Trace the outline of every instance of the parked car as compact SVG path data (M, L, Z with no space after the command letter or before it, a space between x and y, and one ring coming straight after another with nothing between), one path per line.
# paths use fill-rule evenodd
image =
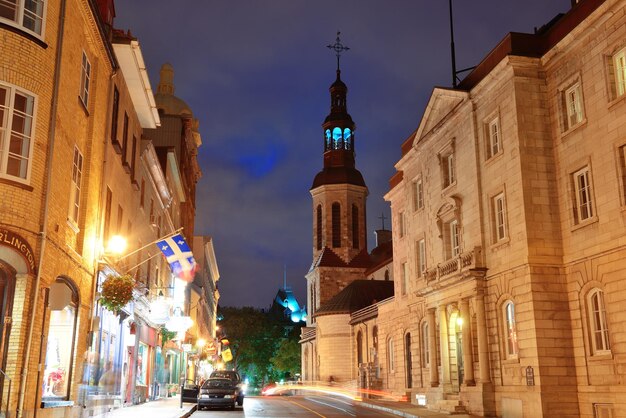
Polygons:
M208 378L203 384L199 390L197 401L198 403L198 410L210 407L229 407L230 409L234 409L239 395L239 390L236 383L227 378Z
M182 402L190 402L194 403L197 402L199 387L194 380L186 380L184 384L181 389Z
M237 400L237 404L242 407L243 403L245 394L245 390L243 386L241 378L238 372L231 370L216 370L211 373L210 378L219 378L228 379L232 381L236 385L238 393Z

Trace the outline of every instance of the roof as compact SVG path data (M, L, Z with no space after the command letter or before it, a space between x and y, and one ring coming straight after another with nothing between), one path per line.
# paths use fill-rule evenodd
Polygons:
M362 175L357 168L342 166L337 167L324 167L315 177L311 189L314 189L320 186L330 184L349 184L366 187L366 185Z
M335 314L349 314L378 302L394 295L394 281L370 280L355 280L317 310L315 314L316 317Z
M370 265L368 269L364 274L368 275L374 272L380 268L392 262L393 258L393 245L392 241L388 241L380 244L375 248L374 248L370 254Z

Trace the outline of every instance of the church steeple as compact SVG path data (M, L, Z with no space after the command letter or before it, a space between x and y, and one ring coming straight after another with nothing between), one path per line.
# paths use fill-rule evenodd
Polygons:
M361 173L356 169L354 139L355 124L347 110L347 85L341 80L340 57L341 53L349 49L342 44L338 32L336 42L327 46L337 54L336 79L329 88L331 101L330 112L322 124L324 145L323 160L323 169L316 175L311 188L311 194L313 198L314 224L313 256L315 260L325 248L340 258L348 265L360 253L367 250L367 237L365 229L365 203L368 191Z

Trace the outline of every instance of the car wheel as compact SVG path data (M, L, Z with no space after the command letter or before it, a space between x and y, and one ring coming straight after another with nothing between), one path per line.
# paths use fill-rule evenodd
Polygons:
M233 410L235 409L235 402L233 402L230 409Z

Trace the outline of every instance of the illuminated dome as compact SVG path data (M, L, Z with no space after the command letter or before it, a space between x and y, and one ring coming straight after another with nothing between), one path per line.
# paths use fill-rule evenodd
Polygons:
M174 95L175 88L173 83L174 75L174 70L171 64L167 63L162 65L160 72L160 78L156 93L154 97L158 109L163 111L166 115L187 115L192 116L193 114L186 102Z

